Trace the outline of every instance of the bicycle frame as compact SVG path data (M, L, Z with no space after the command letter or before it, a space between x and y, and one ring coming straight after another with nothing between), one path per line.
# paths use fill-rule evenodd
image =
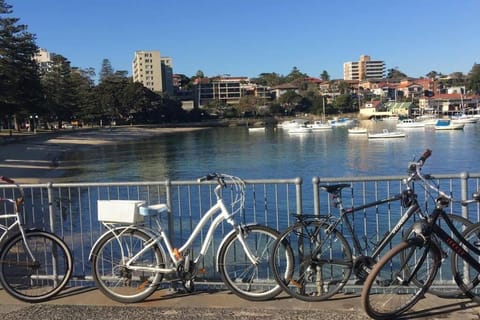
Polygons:
M217 202L206 212L184 244L178 250L173 247L165 231L157 217L153 218L156 220L157 230L149 228L139 228L140 230L147 231L152 237L151 241L134 256L129 259L126 263L127 267L132 270L137 270L166 273L175 272L184 259L184 256L188 256L188 252L194 241L211 218L215 216L208 229L205 239L202 244L200 252L193 262L196 263L205 255L212 240L214 232L220 223L225 221L231 225L233 229L237 232L237 236L247 256L252 263L257 264L257 260L245 243L239 226L233 218L233 214L229 212L219 194L215 192L217 196ZM176 268L140 267L135 265L135 261L147 250L153 246L158 244L162 249L162 242L166 246L171 262ZM138 226L118 227L113 227L108 223L104 223L110 231L114 233L120 245L123 256L128 256L123 253L124 249L119 240L119 235L114 231L120 228L127 230ZM221 187L217 185L216 189Z
M25 246L25 248L33 262L37 261L30 248L26 240L25 233L21 220L21 216L18 208L20 207L23 202L23 197L16 200L7 198L0 197L0 201L5 201L9 202L13 204L15 213L11 214L0 214L0 219L2 218L7 219L12 218L16 220L7 226L3 225L4 231L0 238L0 243L2 243L12 231L16 227L18 226L19 232L22 236ZM18 189L20 187L17 185ZM23 190L22 193L23 195Z
M426 224L430 227L425 229L427 231L421 232L422 236L428 237L433 234L437 238L441 240L448 246L460 257L471 266L478 272L480 273L480 264L469 252L465 250L463 246L467 247L471 251L480 256L480 250L465 239L457 228L453 224L448 216L444 210L436 207L433 211L430 217L430 221ZM446 223L448 227L453 233L457 240L448 235L436 222L441 215Z
M403 194L411 192L409 188L400 194L390 197L372 202L359 206L346 209L343 208L342 201L337 199L340 196L335 196L336 205L339 205L340 209L340 217L333 222L329 227L330 230L336 229L337 226L342 222L346 225L349 233L351 234L354 248L358 257L363 250L361 247L360 242L348 217L349 215L361 210L383 204L401 200L403 198ZM421 209L415 196L412 194L413 201L404 214L400 218L392 230L384 235L380 241L375 244L375 249L370 256L375 259L381 252L385 248L411 217L414 214Z

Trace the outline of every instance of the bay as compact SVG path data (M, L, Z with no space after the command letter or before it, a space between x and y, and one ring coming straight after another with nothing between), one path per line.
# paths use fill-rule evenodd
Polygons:
M406 171L408 162L419 157L427 147L434 152L424 168L429 173L440 173L479 172L480 147L480 124L466 124L464 130L436 131L432 128L407 129L405 138L379 139L369 139L365 136L350 136L346 128L338 127L331 130L297 135L288 134L286 130L279 128L269 128L264 132L250 132L244 127L214 128L206 130L160 136L140 141L110 146L104 146L85 151L80 150L69 154L66 162L70 164L64 180L72 182L157 181L166 179L177 180L191 180L211 172L219 172L231 174L247 179L302 178L307 183L315 176L328 177L403 175ZM361 121L360 125L368 128L370 132L377 132L385 128L395 130L395 125L386 121L368 121Z

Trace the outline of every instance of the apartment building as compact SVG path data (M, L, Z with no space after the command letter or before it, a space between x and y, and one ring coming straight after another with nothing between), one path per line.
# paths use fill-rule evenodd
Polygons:
M351 62L344 62L344 80L358 80L360 81L372 79L380 79L384 78L385 70L385 65L384 61L371 60L371 57L367 55L361 55L359 61Z
M173 96L173 84L172 59L168 57L161 57L160 52L161 51L154 50L150 51L135 51L132 67L133 81L141 83L147 88L157 93L166 93Z
M206 78L200 78L195 80L195 94L194 92L195 107L200 107L210 102L210 101L215 100L227 105L233 105L238 104L241 98L248 95L254 96L266 102L270 99L270 91L266 87L251 83L248 77L232 77L218 76L220 77Z
M34 59L39 67L40 71L43 72L47 72L51 70L52 61L50 51L49 53L46 49L40 48L37 52L34 57Z

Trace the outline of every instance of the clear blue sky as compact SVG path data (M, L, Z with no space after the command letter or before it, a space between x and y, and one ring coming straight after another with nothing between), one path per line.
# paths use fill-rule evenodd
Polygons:
M173 58L173 72L193 76L200 69L206 76L225 75L255 77L262 73L275 72L286 76L295 67L313 77L318 77L324 69L334 78L343 78L343 62L357 61L362 54L370 55L372 59L385 61L387 69L396 68L412 77L420 77L432 71L448 74L454 72L469 73L474 63L480 63L480 0L391 0L300 0L296 1L276 0L170 0L6 0L13 8L13 16L21 19L20 23L28 25L28 31L37 35L37 46L68 58L73 66L81 68L93 67L99 73L103 59L109 59L114 70L126 70L131 75L131 65L135 50L159 50L161 55Z

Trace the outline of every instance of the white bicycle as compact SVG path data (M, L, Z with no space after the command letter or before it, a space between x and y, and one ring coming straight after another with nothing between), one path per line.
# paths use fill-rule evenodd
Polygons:
M3 289L15 298L32 303L46 301L60 292L69 282L73 269L73 260L71 252L65 242L59 237L53 233L42 230L28 228L24 225L22 208L25 197L23 188L13 180L4 176L0 176L0 181L15 186L10 196L6 196L6 189L0 195L1 206L5 213L0 213L1 222L7 225L0 225L0 282Z
M194 281L199 271L197 267L198 263L206 254L216 229L225 220L232 229L222 240L216 253L216 266L226 286L235 294L245 299L256 301L271 299L283 291L269 270L269 259L272 252L272 247L279 235L277 231L265 226L254 224L241 225L234 220L235 214L243 210L245 198L245 183L240 178L223 174L211 174L197 180L201 182L214 180L218 183L214 190L217 201L202 217L185 243L177 249L171 244L160 220L160 215L170 212L165 204L139 207L139 214L143 216L152 216L156 228L150 228L143 224L133 223L128 225L105 221L101 221L108 230L95 243L90 254L90 258L94 280L101 291L113 300L125 303L139 302L150 296L159 286L165 275L173 276L175 280L181 281L188 293L194 291ZM193 257L192 244L209 221L210 225L197 256ZM228 185L231 189L232 201L230 212L222 197L222 192Z

